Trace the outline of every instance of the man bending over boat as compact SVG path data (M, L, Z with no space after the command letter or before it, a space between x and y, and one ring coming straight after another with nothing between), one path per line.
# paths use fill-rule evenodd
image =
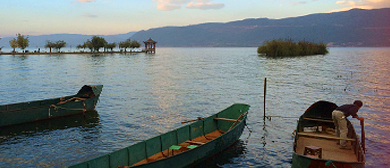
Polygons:
M340 144L340 149L345 149L350 150L351 148L346 144L346 140L348 131L346 118L351 115L352 117L364 122L364 118L357 115L358 110L362 107L363 103L359 100L355 100L352 104L346 104L336 108L332 113L332 118L334 122L335 128L336 136L342 138L339 142Z

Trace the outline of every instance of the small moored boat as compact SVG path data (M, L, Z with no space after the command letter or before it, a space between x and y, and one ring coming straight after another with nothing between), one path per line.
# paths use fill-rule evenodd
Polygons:
M347 138L347 145L352 149L350 150L340 149L340 145L337 144L341 138L335 136L334 131L335 127L332 118L332 113L335 108L337 108L337 105L333 103L325 101L318 101L309 107L299 119L295 134L292 162L292 168L320 168L324 167L351 168L362 168L365 166L364 143L361 144L353 126L347 118L348 135ZM362 129L362 142L364 142L364 129Z
M250 105L242 104L235 104L218 113L206 118L199 118L191 123L174 130L166 133L135 144L102 156L70 166L69 168L120 168L134 167L139 168L177 168L193 166L204 159L213 155L225 149L233 144L239 139L244 129L248 111Z
M0 127L31 122L53 118L81 113L90 111L94 110L99 98L103 85L84 85L78 92L78 93L74 95L56 98L41 100L26 102L3 105L0 105Z

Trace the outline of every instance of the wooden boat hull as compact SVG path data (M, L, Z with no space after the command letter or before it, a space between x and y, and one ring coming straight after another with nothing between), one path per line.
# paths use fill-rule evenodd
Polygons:
M0 106L0 127L8 126L25 123L65 116L77 114L94 110L97 103L99 99L102 89L103 85L86 85L81 88L77 94L69 96L57 98L26 102L3 105ZM88 93L88 94L93 92L93 97L87 98L79 98Z
M334 166L332 165L333 163L335 167L340 168L364 168L366 164L362 163L346 162L335 161L329 162L329 160L319 159L314 159L309 157L303 156L305 155L300 155L294 152L292 158L292 168L331 168ZM329 165L327 167L327 161Z
M110 153L81 163L68 167L71 168L87 168L91 167L98 168L115 168L119 166L129 166L140 168L156 168L161 167L178 168L194 166L202 160L214 155L230 146L239 139L244 129L246 120L246 113L249 109L249 105L243 104L235 104L216 114L169 132L135 144L131 146ZM165 158L134 166L137 163L157 153L161 153L167 149L172 145L176 145L186 141L194 139L197 137L206 135L208 133L216 130L224 130L226 132L220 136L197 147ZM233 122L217 120L214 118L224 118L237 119L240 115L244 116L235 125Z
M334 126L331 115L333 110L338 107L334 103L323 101L319 101L310 106L299 119L295 134L294 146L292 160L292 168L323 168L327 167L348 168L361 168L365 167L365 157L358 137L351 123L347 118L348 138L350 144L351 150L339 149L339 145L337 143L340 138L325 132L325 129L334 128ZM305 147L312 146L321 148L321 156L312 155L305 153ZM313 131L307 128L314 128L318 130ZM321 128L321 130L317 129Z

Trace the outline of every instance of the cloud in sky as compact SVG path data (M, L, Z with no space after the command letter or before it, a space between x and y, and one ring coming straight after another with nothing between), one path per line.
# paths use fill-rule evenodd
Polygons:
M388 0L340 0L335 2L338 5L344 6L343 8L334 10L330 12L334 12L343 11L355 8L368 9L381 8L390 7L390 1Z
M201 9L205 10L212 9L220 9L224 7L225 5L221 3L215 3L205 2L201 2L193 3L195 2L192 2L188 3L186 7L190 9Z
M292 3L292 6L304 4L308 3L305 1L299 1L301 2L296 2Z
M186 6L186 8L191 9L201 9L205 10L210 9L220 9L224 7L225 5L221 3L215 3L209 2L213 0L154 0L152 1L157 2L157 9L159 10L166 11L170 11L174 10L179 9L183 6Z
M81 3L85 3L96 2L96 0L78 0L74 1L71 1L72 4L79 2Z
M84 3L95 2L97 0L76 0L79 2Z
M91 18L97 18L99 16L92 14L84 14L83 16Z

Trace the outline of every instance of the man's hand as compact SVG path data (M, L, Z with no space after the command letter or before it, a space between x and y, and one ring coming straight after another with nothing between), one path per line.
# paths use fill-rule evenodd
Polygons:
M355 118L361 121L364 121L364 118L363 117L353 116L353 118Z
M362 117L357 117L358 120L363 121L364 121L364 118Z

